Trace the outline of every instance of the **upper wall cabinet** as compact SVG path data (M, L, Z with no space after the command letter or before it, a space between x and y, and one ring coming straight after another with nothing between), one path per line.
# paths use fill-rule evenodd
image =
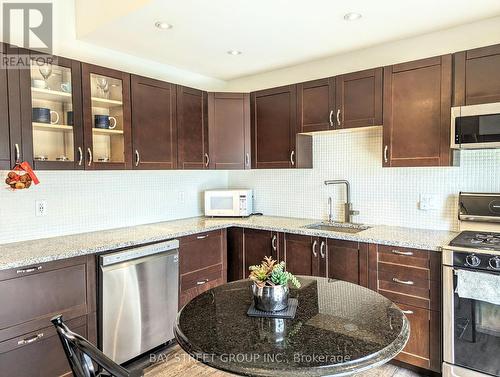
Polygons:
M296 85L290 85L251 93L252 142L252 168L290 168L295 167L296 155L295 147L296 127Z
M208 93L209 152L210 160L210 167L217 169L250 169L251 165L250 126L250 95L241 93Z
M377 68L348 74L341 75L336 77L336 104L337 108L333 119L335 128L349 128L382 125L383 101L383 68Z
M207 104L207 93L202 91L185 87L177 86L177 119L178 141L178 167L182 169L209 169L210 157L208 151L208 127Z
M6 170L12 168L12 157L11 148L16 149L13 145L11 147L10 132L9 126L10 124L9 120L8 101L8 95L7 74L8 70L2 68L0 71L0 170L4 169ZM0 59L3 60L5 51L4 50L5 46L0 43ZM19 142L18 147L19 149Z
M137 169L175 169L177 165L177 126L175 117L176 111L176 96L175 85L165 82L133 75L131 79L132 130L132 141L134 157L133 167Z
M84 169L84 152L81 79L81 66L80 62L64 58L52 56L53 64L36 59L32 56L30 69L19 70L20 80L21 121L24 134L30 137L23 137L24 160L33 161L34 168L41 170ZM35 56L41 56L37 52Z
M390 66L384 68L384 109L383 166L448 166L451 162L450 136L452 61L451 54L438 57L431 58Z
M130 169L132 165L132 160L130 100L130 74L110 69L82 63L82 89L83 103L84 137L86 152L86 169Z
M336 110L335 101L335 78L326 78L324 79L316 80L297 84L297 115L300 132L309 132L331 130L335 129L336 124L334 119Z
M454 106L469 105L496 102L500 102L500 45L486 47L457 53L454 56Z

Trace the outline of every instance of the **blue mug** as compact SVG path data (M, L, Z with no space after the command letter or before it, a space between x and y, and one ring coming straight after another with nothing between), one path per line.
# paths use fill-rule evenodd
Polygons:
M116 127L117 123L116 118L106 115L94 115L94 126L95 128L104 129L113 129Z
M50 124L57 124L59 120L59 115L56 111L52 111L47 108L43 108L36 107L32 108L32 121L34 122ZM51 119L51 115L53 114L55 115L55 119L53 122Z

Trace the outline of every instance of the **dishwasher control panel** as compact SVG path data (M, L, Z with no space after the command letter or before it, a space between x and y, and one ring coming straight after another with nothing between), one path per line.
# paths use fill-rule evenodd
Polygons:
M179 240L172 240L170 241L161 242L145 246L134 247L132 248L100 256L100 265L105 266L112 265L118 263L143 257L161 253L172 250L175 250L179 248ZM176 259L175 262L179 262Z

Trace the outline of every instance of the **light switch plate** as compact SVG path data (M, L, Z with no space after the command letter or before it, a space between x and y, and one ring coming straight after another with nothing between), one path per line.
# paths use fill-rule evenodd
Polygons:
M35 203L35 215L38 217L42 216L46 216L47 212L47 202L44 200L36 200Z
M434 210L438 209L438 197L436 194L432 194L424 193L425 194L420 194L419 207L420 210L424 210L425 211L430 210Z

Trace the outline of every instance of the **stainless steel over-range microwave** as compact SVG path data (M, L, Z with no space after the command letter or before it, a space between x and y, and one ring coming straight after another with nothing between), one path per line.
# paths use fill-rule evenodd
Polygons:
M244 217L252 215L253 207L253 194L252 190L245 189L243 190L209 190L204 192L205 216L218 217Z
M495 103L472 105L453 107L451 110L451 148L456 149L477 149L500 148L500 103Z

